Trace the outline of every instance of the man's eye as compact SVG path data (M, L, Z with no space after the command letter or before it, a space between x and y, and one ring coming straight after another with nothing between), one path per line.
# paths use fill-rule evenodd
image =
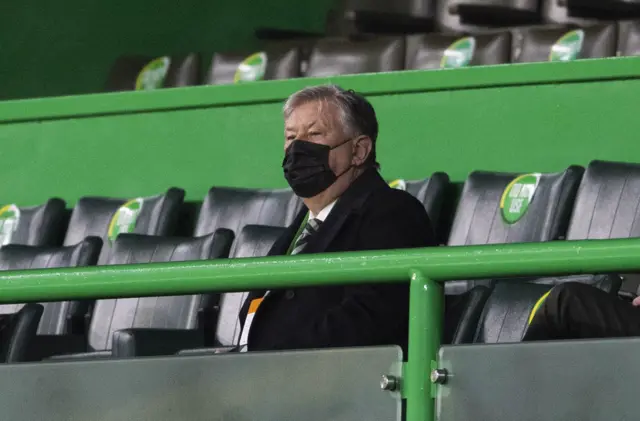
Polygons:
M310 132L310 134L309 132L310 136L319 136L323 134L319 132Z

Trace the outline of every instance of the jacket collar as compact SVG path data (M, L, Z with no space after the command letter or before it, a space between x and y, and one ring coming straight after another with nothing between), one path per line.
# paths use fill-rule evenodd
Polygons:
M320 253L325 251L339 232L349 217L360 212L364 204L372 192L381 188L390 188L375 168L369 168L358 177L338 199L330 214L321 226L317 234L313 236L301 254ZM309 211L305 205L293 223L273 247L269 255L280 255L284 254L293 240L295 235Z

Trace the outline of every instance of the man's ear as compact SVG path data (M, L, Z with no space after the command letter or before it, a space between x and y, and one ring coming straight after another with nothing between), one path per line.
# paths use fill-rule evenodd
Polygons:
M354 143L353 152L352 165L357 167L363 165L366 161L372 150L373 146L373 142L369 136L363 135L358 137Z

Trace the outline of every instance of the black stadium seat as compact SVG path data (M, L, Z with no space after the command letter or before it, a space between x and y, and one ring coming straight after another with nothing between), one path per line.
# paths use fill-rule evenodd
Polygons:
M404 37L386 36L374 38L368 37L362 39L328 38L319 40L312 49L306 76L311 77L323 77L349 74L396 71L404 69L405 42Z
M215 187L209 191L202 204L196 225L194 235L199 236L211 233L220 228L231 229L237 237L245 225L267 225L279 227L287 227L292 223L302 207L302 201L294 195L291 189L250 189Z
M602 23L582 27L554 26L541 26L515 30L512 57L514 63L551 61L552 57L554 61L566 61L576 59L611 57L616 55L617 45L617 28L615 24Z
M346 0L339 2L339 6L331 10L327 19L326 33L330 36L348 36L360 34L400 34L416 32L425 32L432 29L435 12L435 0L400 0L390 1L368 0Z
M640 237L640 213L638 205L640 201L640 165L633 164L599 161L593 161L587 168L577 193L573 212L566 236L567 240L602 239ZM485 310L486 314L477 336L477 342L514 342L520 339L526 328L528 317L536 302L553 285L571 281L591 284L612 293L617 293L624 276L612 275L584 275L564 277L535 279L532 284L497 284ZM637 294L637 285L634 284L630 294Z
M247 225L242 230L234 245L234 249L231 255L234 258L240 258L261 257L266 256L269 251L278 238L285 232L285 227L279 227L256 225ZM215 346L233 346L238 345L240 334L240 329L239 316L241 308L249 292L237 292L235 293L226 293L222 295L220 305L220 314L215 336Z
M90 348L94 350L109 350L113 338L114 344L114 356L121 357L173 354L186 346L202 346L213 342L212 336L218 312L219 294L114 299L97 301L95 307L88 337ZM117 242L110 264L122 264L156 262L171 262L228 258L234 235L230 230L218 229L215 233L193 238L184 238L123 235Z
M636 20L637 21L622 21L618 23L619 28L618 39L618 56L636 56L640 55L640 21Z
M389 183L391 187L407 191L419 200L424 206L430 219L431 224L436 231L438 238L443 238L444 234L441 225L441 214L445 198L449 185L449 178L446 173L436 172L428 178L421 180L415 180L407 181L400 178Z
M286 44L273 46L263 51L248 53L215 53L213 57L207 74L204 83L217 85L237 83L235 81L248 81L298 78L301 73L302 49L298 45Z
M437 4L437 14L436 18L438 25L441 29L459 31L471 29L478 29L484 27L507 27L528 24L534 24L540 22L539 0L439 0Z
M0 342L3 348L0 361L21 361L34 358L33 351L37 354L40 350L38 345L29 348L30 340L36 333L46 335L57 335L70 330L69 324L77 323L78 319L82 322L84 318L84 313L79 313L67 302L50 302L42 304L20 304L0 305L0 314L7 315L12 314L10 327L2 331ZM8 245L0 248L0 270L15 270L76 267L94 265L97 261L102 241L96 237L88 237L76 245L59 247L43 246Z
M506 63L510 62L511 48L511 32L497 32L495 33L481 33L473 35L463 36L459 34L423 34L407 36L406 47L406 69L433 69L479 65L489 65Z
M165 87L180 87L197 85L200 81L200 57L196 54L190 54L185 56L165 56L156 58L137 56L125 56L117 59L110 71L106 85L106 91L122 91L155 89Z
M46 356L61 350L66 351L52 357L57 360L71 360L172 354L183 348L206 345L207 334L212 335L212 325L215 321L217 297L210 295L187 295L181 296L106 299L96 301L86 339L82 341L72 335L55 336L47 339L54 344L45 355L46 349L40 352ZM227 257L234 235L228 230L220 230L213 234L196 238L186 238L125 234L118 236L108 263L112 265L203 260ZM46 339L39 336L32 338L33 344Z
M462 192L449 238L449 246L535 242L556 240L565 236L575 195L584 168L572 166L562 172L541 174L531 202L518 219L507 222L505 215L508 209L506 189L511 185L515 186L510 190L515 192L516 180L519 174L486 172L477 171L469 175ZM445 284L446 293L460 293L477 284L488 284L483 281L453 281Z
M108 259L112 243L119 233L131 233L153 235L172 235L175 229L180 208L184 198L184 191L176 188L170 188L166 193L150 197L145 197L128 200L121 199L94 197L80 198L73 210L64 242L64 246L75 244L88 236L97 236L103 239L104 243L98 264L104 264Z
M567 235L567 240L599 239L640 237L640 164L599 161L593 161L587 168L578 192L572 218Z
M0 246L11 244L30 245L32 246L59 245L64 234L65 210L65 202L60 199L54 198L48 200L45 204L37 206L27 207L20 207L13 204L2 206L0 209Z
M449 238L449 246L548 241L560 238L564 235L578 184L583 171L581 167L571 166L561 173L520 175L507 173L477 172L470 174L464 186L457 208ZM447 281L444 290L450 307L467 308L463 314L448 313L446 319L445 333L455 331L453 343L464 343L473 342L482 311L494 281ZM525 203L523 197L531 197L530 201Z

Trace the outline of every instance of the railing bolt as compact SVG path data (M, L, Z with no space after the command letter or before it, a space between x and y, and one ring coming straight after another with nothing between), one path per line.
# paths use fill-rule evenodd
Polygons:
M398 380L395 376L389 375L383 375L380 384L382 390L389 391L394 391L397 389L398 385Z
M431 373L430 378L432 383L437 384L445 384L447 381L448 377L448 373L446 369L434 369Z

